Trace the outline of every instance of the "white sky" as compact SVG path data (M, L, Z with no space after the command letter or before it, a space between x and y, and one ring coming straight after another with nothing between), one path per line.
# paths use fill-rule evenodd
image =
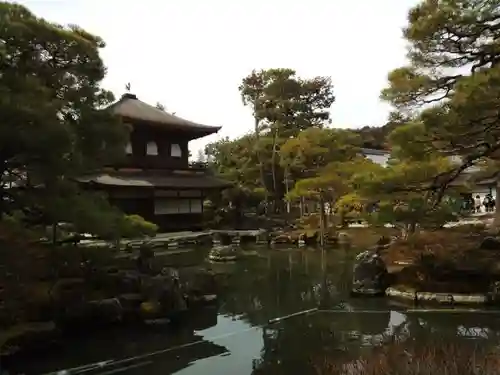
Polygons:
M333 127L359 127L367 125L384 125L390 107L379 101L380 90L385 86L388 71L405 63L405 44L401 36L401 28L405 25L408 10L420 1L409 0L192 0L17 0L39 16L63 24L74 23L103 38L107 44L102 56L108 68L108 75L103 85L118 97L125 91L125 84L130 82L132 90L141 100L154 104L159 101L166 106L167 110L187 119L209 125L222 125L222 130L217 134L191 143L190 148L193 156L207 143L224 136L236 137L252 129L253 123L250 111L243 106L237 89L242 78L255 68L293 68L303 77L323 75L332 77L337 99L332 108Z

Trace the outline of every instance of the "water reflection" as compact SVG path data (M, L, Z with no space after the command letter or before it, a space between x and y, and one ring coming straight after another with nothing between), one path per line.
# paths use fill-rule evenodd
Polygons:
M123 374L176 374L189 375L210 374L273 375L297 373L304 374L315 374L314 359L329 356L348 364L375 346L396 340L410 339L423 342L433 336L453 341L474 339L484 345L497 345L500 331L500 316L495 314L472 314L415 312L405 313L402 308L385 299L351 299L349 295L353 255L342 251L323 253L311 250L273 251L265 249L256 257L228 265L216 265L218 272L229 272L229 283L218 310L207 310L198 315L188 326L176 331L156 327L142 328L133 332L109 332L83 339L74 339L68 342L55 353L46 353L43 358L32 358L16 368L27 373L41 373L111 358L125 358L196 342L196 344L134 361L139 366L126 369ZM292 318L275 324L267 324L270 319L308 309L319 306L321 312ZM203 258L197 252L196 259ZM87 372L91 375L102 372Z

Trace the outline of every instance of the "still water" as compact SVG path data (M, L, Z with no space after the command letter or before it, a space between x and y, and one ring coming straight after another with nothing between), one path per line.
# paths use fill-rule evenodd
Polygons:
M315 359L332 355L347 361L395 336L422 339L433 336L448 337L452 340L475 340L490 346L500 332L500 316L495 314L419 313L405 313L406 307L384 299L351 299L349 295L353 255L337 250L323 255L319 250L275 250L261 249L258 256L249 258L230 264L213 265L218 271L229 274L228 287L217 307L204 309L191 319L187 325L176 329L158 325L127 330L107 331L84 338L71 339L57 349L15 365L12 373L42 374L80 367L60 374L151 374L202 375L235 374L242 375L315 374L313 363ZM270 320L316 307L321 311L293 317L269 324ZM192 257L202 260L207 252L194 249ZM101 366L84 366L101 362Z

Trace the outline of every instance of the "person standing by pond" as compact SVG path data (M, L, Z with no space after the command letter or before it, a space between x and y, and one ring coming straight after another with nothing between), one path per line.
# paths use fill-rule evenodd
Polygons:
M475 212L477 213L481 213L481 210L482 202L479 195L476 195L474 202L475 204L474 203Z
M493 212L495 207L495 201L492 196L491 194L487 194L484 200L483 199L483 204L486 212Z

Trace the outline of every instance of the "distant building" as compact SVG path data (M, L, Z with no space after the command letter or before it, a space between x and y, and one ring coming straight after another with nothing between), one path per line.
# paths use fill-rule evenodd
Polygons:
M367 158L371 160L375 163L379 164L385 167L386 166L390 156L390 151L373 149L366 148L362 148L362 154Z

